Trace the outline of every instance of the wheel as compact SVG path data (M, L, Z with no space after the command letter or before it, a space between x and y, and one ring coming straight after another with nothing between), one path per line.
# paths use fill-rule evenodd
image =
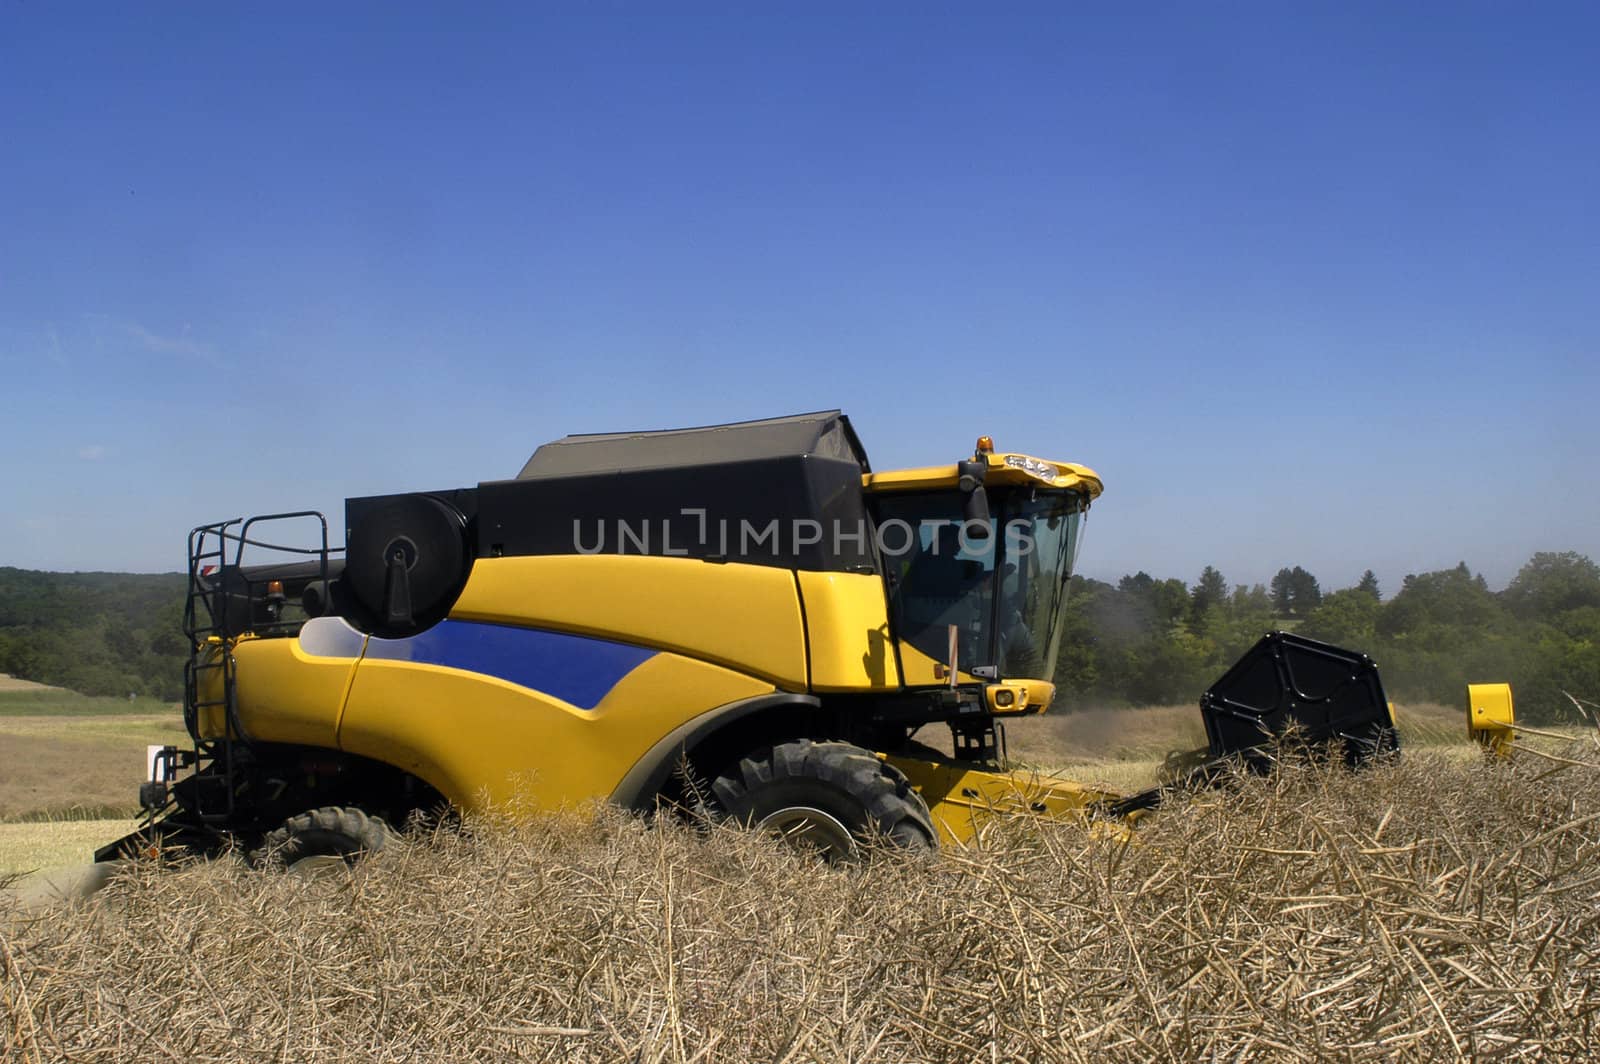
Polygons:
M254 863L265 868L285 868L311 857L337 857L351 865L366 855L383 850L390 831L384 821L356 809L325 807L292 816L280 827L266 836L261 847L253 856Z
M861 842L880 841L913 852L930 852L937 848L936 834L928 809L902 772L859 747L844 743L795 740L746 756L713 783L712 793L730 819L781 835L799 845L819 851L831 861L856 858Z

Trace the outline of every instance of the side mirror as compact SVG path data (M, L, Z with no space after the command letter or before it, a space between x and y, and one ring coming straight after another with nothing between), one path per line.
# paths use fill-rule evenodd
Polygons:
M988 467L985 462L973 460L958 462L958 487L965 495L964 505L965 535L971 539L984 539L988 537L991 517L986 494L983 485Z

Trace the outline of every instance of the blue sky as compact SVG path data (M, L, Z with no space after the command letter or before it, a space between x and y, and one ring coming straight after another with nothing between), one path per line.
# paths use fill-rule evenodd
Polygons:
M1108 579L1138 569L1192 580L1210 563L1235 582L1265 581L1282 565L1304 565L1334 588L1373 568L1390 592L1404 574L1467 562L1500 587L1536 549L1600 553L1600 429L1600 13L1587 5L916 5L677 8L596 4L460 10L422 7L53 5L0 0L0 564L56 569L177 570L187 528L220 517L314 506L338 515L345 496L458 486L512 475L538 443L572 432L679 426L842 406L881 468L956 460L983 431L1005 448L1090 464L1108 485L1089 522L1081 570Z

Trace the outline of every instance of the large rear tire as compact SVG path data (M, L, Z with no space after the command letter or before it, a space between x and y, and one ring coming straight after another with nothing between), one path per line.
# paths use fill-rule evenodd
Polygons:
M356 809L337 807L323 807L291 817L280 827L266 836L261 847L254 856L255 863L264 868L285 868L310 857L336 857L351 865L368 855L382 851L391 831L384 821Z
M849 860L860 856L862 844L883 844L913 852L931 852L937 848L937 836L929 811L904 774L864 749L846 743L793 740L747 755L715 780L711 790L725 815L738 822L781 835L799 846L819 851L830 860Z

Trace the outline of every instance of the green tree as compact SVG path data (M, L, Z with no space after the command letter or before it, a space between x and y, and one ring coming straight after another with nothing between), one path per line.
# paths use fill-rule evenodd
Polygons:
M181 574L51 573L0 567L0 671L90 694L124 695L137 691L175 699L181 695L183 660L187 650L180 628L185 580Z
M1241 584L1235 586L1230 605L1234 615L1254 614L1261 618L1263 624L1270 625L1274 610L1274 602L1268 590L1264 585L1258 583L1248 586Z
M1208 565L1203 570L1198 581L1191 592L1191 618L1197 622L1201 620L1211 608L1227 604L1228 586L1225 577L1215 568Z
M1070 580L1061 616L1062 630L1054 680L1057 687L1057 698L1064 706L1084 702L1097 688L1101 680L1099 664L1100 655L1099 634L1094 620L1097 604L1106 595L1115 593L1114 589L1102 582L1075 575Z
M1538 552L1521 569L1502 594L1502 600L1515 616L1525 619L1549 620L1567 611L1587 607L1600 607L1600 566L1584 555L1570 552Z
M1600 653L1600 607L1582 607L1563 612L1551 621L1552 625L1572 639L1581 642L1586 642L1594 646Z
M1192 625L1192 632L1204 642L1207 649L1208 681L1216 679L1262 636L1276 627L1271 599L1264 585L1258 584L1252 586L1238 585L1223 603L1210 609Z
M1377 624L1378 633L1385 636L1402 636L1433 628L1483 628L1493 625L1503 617L1501 607L1481 575L1473 575L1464 561L1453 569L1420 574L1409 574L1404 578L1401 590L1381 611Z
M1164 631L1184 618L1189 609L1189 591L1183 581L1176 579L1158 580L1143 571L1123 577L1116 589L1125 597L1129 610L1141 619L1145 631Z
M1128 648L1117 661L1117 700L1135 705L1152 705L1194 702L1214 678L1205 643L1181 628L1160 636L1151 636Z
M1274 612L1279 616L1289 616L1292 608L1292 588L1293 576L1291 568L1283 567L1271 578L1270 587L1270 593Z
M1588 601L1583 595L1565 598L1567 585L1587 586L1589 568L1581 555L1535 556L1516 582L1520 595L1495 594L1466 566L1408 576L1399 591L1386 602L1377 598L1375 578L1327 595L1299 616L1301 633L1367 653L1381 662L1386 689L1396 699L1460 703L1466 683L1502 680L1513 684L1520 718L1534 724L1561 719L1568 706L1562 690L1589 697L1600 691L1600 605L1570 605ZM1056 681L1063 706L1190 702L1278 621L1273 594L1264 585L1237 586L1224 598L1195 611L1195 590L1141 571L1112 584L1075 577L1068 595ZM1278 584L1286 590L1292 617L1297 588L1311 574L1286 567ZM1514 616L1510 599L1532 615Z
M1368 569L1363 574L1355 589L1371 596L1374 601L1381 601L1381 594L1377 578L1372 570Z
M1170 631L1173 627L1182 623L1188 616L1190 604L1189 590L1184 581L1176 578L1170 578L1159 582L1155 592L1155 603L1157 616L1164 629Z
M1359 587L1332 592L1326 596L1318 607L1311 612L1297 632L1311 638L1357 650L1367 650L1374 644L1376 636L1376 622L1380 607L1379 600Z
M1281 568L1271 581L1271 594L1275 610L1280 617L1304 617L1320 604L1322 596L1318 581L1310 572L1299 566L1291 568Z

